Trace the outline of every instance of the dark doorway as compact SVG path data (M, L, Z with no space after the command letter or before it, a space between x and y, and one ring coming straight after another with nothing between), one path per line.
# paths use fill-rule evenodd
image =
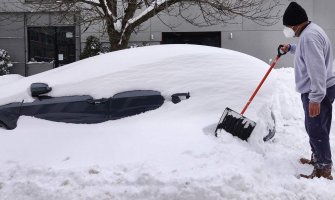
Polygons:
M166 32L162 33L162 44L191 44L204 45L216 47L221 47L221 32Z
M65 65L75 61L75 27L71 26L65 27L28 27L28 55L29 61L38 62L45 62L54 63L54 67Z

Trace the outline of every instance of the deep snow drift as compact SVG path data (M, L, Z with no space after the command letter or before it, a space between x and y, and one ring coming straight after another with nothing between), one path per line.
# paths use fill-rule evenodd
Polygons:
M80 94L89 94L95 97L107 97L121 91L132 89L150 89L159 90L166 96L176 92L191 92L191 98L176 105L168 101L160 108L154 111L120 120L93 125L77 125L53 122L27 117L20 118L17 129L10 131L0 129L0 199L15 200L57 199L62 200L75 199L246 199L331 199L335 197L334 182L322 179L308 180L296 179L297 174L311 172L312 167L300 165L297 160L301 156L309 156L308 140L303 125L303 114L299 96L294 90L293 69L280 69L273 72L245 115L259 123L247 143L227 134L220 134L219 138L214 138L213 131L226 105L239 112L269 66L265 63L248 55L217 48L187 45L166 45L126 50L81 61L42 74L1 84L0 89L3 94L0 100L0 104L23 100L32 101L28 89L31 82L47 82L53 89L52 96ZM275 113L277 121L277 134L271 142L263 143L262 138L265 132L270 109Z

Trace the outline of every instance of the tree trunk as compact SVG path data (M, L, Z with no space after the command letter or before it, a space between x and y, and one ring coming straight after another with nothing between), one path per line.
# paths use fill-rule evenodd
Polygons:
M125 30L120 30L124 32L123 34L117 31L110 25L108 25L107 28L108 38L109 36L110 49L111 51L115 51L127 48L131 34L131 28L129 27Z
M111 48L110 49L111 51L115 51L127 48L128 46L129 41L131 33L124 33L123 35L118 32L114 30L108 30L108 35Z

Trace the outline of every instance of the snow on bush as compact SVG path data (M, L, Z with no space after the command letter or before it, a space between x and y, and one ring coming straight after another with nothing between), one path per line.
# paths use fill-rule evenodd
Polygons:
M2 49L0 49L0 75L4 75L9 74L9 69L11 66L10 57L7 51L6 51Z
M94 36L88 36L86 40L86 45L83 51L80 56L80 59L83 59L98 55L101 51L102 47L102 45L99 39L100 38L98 38Z

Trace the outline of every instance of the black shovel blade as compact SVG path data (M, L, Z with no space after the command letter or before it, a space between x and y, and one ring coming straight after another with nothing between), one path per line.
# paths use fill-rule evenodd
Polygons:
M256 126L255 122L247 118L227 107L223 113L215 131L215 135L216 137L220 131L224 130L232 135L238 137L243 140L247 140Z

